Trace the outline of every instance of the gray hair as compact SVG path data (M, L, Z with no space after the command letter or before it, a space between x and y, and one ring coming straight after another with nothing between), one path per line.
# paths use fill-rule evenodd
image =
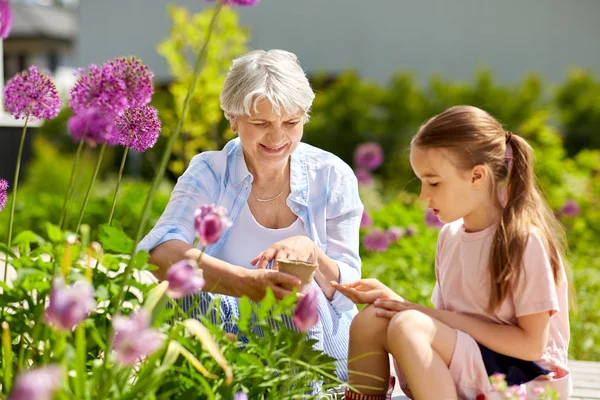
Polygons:
M220 97L220 104L228 121L242 115L250 115L252 109L257 113L257 105L261 100L266 99L271 103L276 114L281 115L281 108L291 115L303 111L304 122L308 121L310 108L314 99L315 95L304 72L299 63L295 54L282 50L254 50L234 60L227 75Z

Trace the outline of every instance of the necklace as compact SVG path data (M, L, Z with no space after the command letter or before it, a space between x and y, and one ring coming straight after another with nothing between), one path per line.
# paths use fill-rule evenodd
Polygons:
M284 191L281 191L279 194L274 197L267 199L260 199L255 196L255 200L258 202L269 202L274 200L278 198L282 195Z

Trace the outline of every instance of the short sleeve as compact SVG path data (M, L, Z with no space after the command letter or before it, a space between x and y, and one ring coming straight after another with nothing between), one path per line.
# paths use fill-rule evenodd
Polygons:
M520 275L519 280L513 289L513 299L516 317L549 311L551 316L559 311L559 302L557 290L548 253L544 245L543 241L538 233L532 232L529 236L528 241L523 256L522 263L523 269Z
M436 309L445 309L444 304L441 286L440 285L440 273L439 269L441 264L440 261L443 257L442 252L445 234L449 227L448 223L442 227L439 234L437 242L435 258L435 268L436 280L434 288L430 299L432 303Z

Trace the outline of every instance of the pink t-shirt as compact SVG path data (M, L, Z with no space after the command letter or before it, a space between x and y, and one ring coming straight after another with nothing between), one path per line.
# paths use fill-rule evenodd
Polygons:
M556 372L553 380L560 380L561 389L566 385L570 386L570 375L567 371L568 348L570 335L568 313L568 285L564 267L561 271L559 286L555 285L549 258L541 237L533 229L530 235L523 256L523 269L518 283L497 310L491 315L487 312L490 282L488 266L492 242L496 228L496 224L480 232L466 233L461 219L443 227L439 235L436 256L436 283L431 299L436 308L452 311L460 314L472 316L482 320L500 324L517 325L517 317L547 311L551 313L549 336L544 357L537 362L545 368Z

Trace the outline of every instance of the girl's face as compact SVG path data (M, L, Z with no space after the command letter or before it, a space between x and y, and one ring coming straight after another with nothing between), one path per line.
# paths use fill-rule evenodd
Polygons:
M411 149L410 160L413 170L421 182L420 199L425 201L442 222L449 223L462 218L467 228L471 222L473 226L479 226L478 222L490 219L485 217L485 213L492 214L488 207L494 204L491 194L491 184L486 166L478 165L469 170L457 169L452 161L454 156L450 151L440 148L420 148L415 146Z

